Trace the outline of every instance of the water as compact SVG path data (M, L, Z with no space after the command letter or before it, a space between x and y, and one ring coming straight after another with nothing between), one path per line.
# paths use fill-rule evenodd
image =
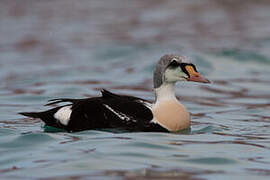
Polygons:
M122 0L104 1L82 1L78 2L60 0L56 1L2 1L0 8L0 170L0 179L89 179L172 179L268 179L270 174L270 93L269 80L270 70L270 26L270 5L268 1L248 1L244 4L240 1L146 1L127 2ZM44 132L43 124L38 120L27 119L17 114L22 111L43 110L47 100L58 97L79 98L100 95L99 89L106 88L114 92L137 96L150 100L154 100L152 89L152 72L156 62L163 54L172 52L187 55L204 75L212 81L211 86L192 83L178 83L175 93L192 114L192 129L177 133L132 133L113 130L97 131L87 131L75 133L57 132Z

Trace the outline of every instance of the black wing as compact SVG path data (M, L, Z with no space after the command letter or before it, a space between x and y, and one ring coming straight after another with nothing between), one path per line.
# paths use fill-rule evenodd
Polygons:
M44 112L32 114L28 114L24 113L23 115L34 117L39 117L47 124L54 127L63 128L69 131L79 131L91 129L110 128L117 128L124 129L132 131L168 131L163 128L157 124L150 122L153 118L152 112L146 104L148 101L135 97L122 95L118 95L110 92L104 89L102 92L102 97L89 98L85 99L55 99L47 105L51 105L59 103L67 103L72 106L71 108L72 112L68 124L66 125L61 124L58 120L54 118L54 114L64 106L61 106Z

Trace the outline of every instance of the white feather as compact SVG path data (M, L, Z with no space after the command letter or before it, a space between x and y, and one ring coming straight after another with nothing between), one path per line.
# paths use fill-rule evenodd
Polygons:
M61 108L54 114L54 118L60 121L62 123L60 124L67 125L70 119L71 114L72 112L71 107L73 106L66 106Z
M124 120L129 121L130 119L131 118L126 115L113 109L108 105L107 104L103 104L104 106L116 115L122 120Z
M151 110L152 110L152 106L154 105L149 102L141 100L138 100L139 103L143 104L143 105Z
M156 96L156 100L155 104L151 107L153 108L154 107L159 103L163 101L171 100L178 101L175 96L175 83L166 83L164 84L158 88L155 89Z

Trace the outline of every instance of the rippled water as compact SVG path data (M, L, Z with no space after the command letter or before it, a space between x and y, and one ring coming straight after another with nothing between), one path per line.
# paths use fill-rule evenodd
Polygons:
M168 179L266 179L270 174L270 63L270 3L266 1L246 1L244 5L241 0L235 1L139 1L127 2L122 0L104 1L59 1L1 1L0 6L0 168L0 179L89 179ZM187 55L204 75L212 81L212 85L203 85L192 83L177 83L176 93L180 100L192 114L192 129L178 133L132 133L109 130L101 131L87 131L75 133L57 132L49 128L44 132L43 124L39 121L21 117L17 113L22 111L43 110L47 100L58 97L79 98L100 95L99 89L106 88L114 92L137 96L150 100L154 100L152 89L152 72L156 62L163 54L172 52Z

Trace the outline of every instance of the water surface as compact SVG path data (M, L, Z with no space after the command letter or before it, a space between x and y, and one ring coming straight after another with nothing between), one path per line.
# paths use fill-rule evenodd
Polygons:
M270 78L270 26L270 5L268 1L248 1L244 4L240 1L146 1L127 2L122 0L104 1L59 1L2 1L0 8L0 153L0 179L88 179L89 177L99 179L216 179L266 179L270 174ZM45 132L41 121L22 117L16 113L23 111L39 111L49 108L42 106L50 99L60 97L76 98L98 96L102 87L114 92L137 96L154 101L152 89L152 73L156 62L164 53L178 53L188 56L201 72L213 82L210 86L193 83L178 83L176 89L176 93L180 100L192 114L192 125L191 130L175 133L136 133L92 130L75 133L57 132Z

